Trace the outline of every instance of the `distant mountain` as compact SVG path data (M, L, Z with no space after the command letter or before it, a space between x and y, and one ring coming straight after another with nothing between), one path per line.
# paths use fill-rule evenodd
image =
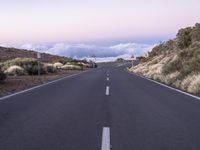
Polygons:
M0 62L2 62L16 58L37 58L37 52L35 51L20 49L12 48L0 47ZM66 61L66 59L71 60L70 58L58 56L57 55L53 55L45 53L42 53L41 56L42 56L41 60L44 62L55 62L59 60L65 59Z
M148 78L150 78L169 85L186 91L192 93L200 95L200 24L198 23L193 27L189 27L182 29L180 29L175 39L162 43L157 46L150 52L148 57L141 62L139 65L132 68L130 70L138 74L140 74Z

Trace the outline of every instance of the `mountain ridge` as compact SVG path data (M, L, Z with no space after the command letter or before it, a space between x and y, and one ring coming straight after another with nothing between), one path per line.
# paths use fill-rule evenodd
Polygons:
M11 47L4 47L0 46L0 62L2 62L13 59L18 58L37 58L37 51L22 49L15 48ZM72 59L67 57L55 55L50 54L46 53L41 53L41 61L46 62L57 62L59 60L65 59L72 60Z

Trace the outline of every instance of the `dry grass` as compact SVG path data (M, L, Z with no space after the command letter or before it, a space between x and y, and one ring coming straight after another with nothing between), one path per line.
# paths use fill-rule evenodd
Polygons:
M25 73L24 69L22 67L16 65L9 67L5 72L6 74L11 75L24 75Z
M44 66L45 70L49 73L53 73L57 71L57 69L54 65L54 64L49 63L45 63Z
M162 54L161 56L157 56L153 57L150 61L142 63L130 69L132 71L139 74L144 75L144 76L152 79L161 81L165 79L163 79L162 71L163 65L168 62L173 58L171 57L164 57Z
M196 24L195 26L179 30L176 38L167 42L162 43L157 46L149 53L149 57L142 63L130 69L133 72L144 76L164 83L194 94L200 94L200 35L200 24Z
M54 67L58 69L59 69L64 65L62 63L58 62L57 62L53 64Z
M63 66L62 65L61 69L66 70L81 70L84 69L80 66L76 65L67 65L67 64Z
M7 95L24 90L32 87L38 85L54 80L59 78L82 72L82 69L81 71L77 70L61 70L55 73L48 74L40 76L41 77L35 76L8 76L8 77L5 81L0 84L0 97L3 96Z
M188 88L193 80L195 80L196 76L197 75L188 75L187 77L183 79L181 85L181 89L187 91L188 89Z
M190 83L188 87L188 91L195 94L200 94L200 74L196 75L193 76L194 80L193 79L191 83Z

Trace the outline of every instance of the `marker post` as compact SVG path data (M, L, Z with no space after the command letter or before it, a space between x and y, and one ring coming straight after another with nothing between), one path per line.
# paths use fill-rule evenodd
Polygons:
M37 54L38 66L38 75L39 77L41 73L40 72L40 65L41 53L38 52Z

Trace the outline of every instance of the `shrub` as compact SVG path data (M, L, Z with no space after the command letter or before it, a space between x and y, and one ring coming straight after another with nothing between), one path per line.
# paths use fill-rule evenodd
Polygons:
M93 63L83 62L72 62L74 63L69 62L66 64L72 65L76 65L86 68L93 68L94 64Z
M8 69L9 67L17 65L15 66L19 66L23 68L27 74L32 75L37 75L38 73L38 61L36 59L30 58L15 58L17 59L9 60L3 63L3 69L4 71ZM44 67L44 64L42 63L40 63L40 73L43 74L47 73Z
M57 70L56 66L55 68L53 64L44 64L44 66L47 72L49 73L53 73L57 71Z
M3 71L0 70L0 81L4 81L5 80L7 76L6 75Z
M177 46L178 48L183 49L188 47L192 42L191 36L192 28L190 27L184 29L180 29L177 35L177 40L176 38Z
M196 76L196 75L191 74L186 77L185 78L184 80L183 78L181 85L181 89L187 91L188 89L188 88L193 80L195 80Z
M122 58L118 58L117 57L116 62L123 62L126 61Z
M183 69L182 60L178 58L176 58L176 59L169 63L164 65L164 66L162 71L165 75L168 74L181 70L182 67Z
M59 69L64 65L62 63L58 62L57 62L53 64L54 67L58 69Z
M200 24L198 23L197 22L191 33L192 42L199 41L200 41Z
M182 80L176 80L172 85L177 88L181 88L181 86Z
M5 72L6 74L11 75L24 75L25 73L24 69L22 67L14 65L14 66L9 67Z
M68 62L73 61L73 59L71 58L62 57L58 58L52 61L54 62L51 63L62 63L63 65L67 63Z
M86 63L81 62L82 66L86 68L92 68L92 64Z
M190 74L190 73L195 71L196 72L200 72L200 66L199 68L200 64L200 42L195 42L188 47L188 48L183 50L178 53L178 58L180 61L179 63L183 65L178 68L175 69L177 69L181 72L181 76L184 77ZM171 65L173 65L172 63Z
M67 70L82 70L83 68L83 67L75 65L66 65L62 66L62 69Z
M3 63L3 70L5 70L12 66L16 65L24 68L24 66L28 65L32 65L37 64L37 60L36 59L26 58L14 58L16 59L9 60Z
M69 61L71 62L67 62L66 65L72 65L79 66L83 67L83 66L82 62L74 61Z
M200 94L200 74L194 76L194 81L193 79L188 87L188 91L195 94Z

